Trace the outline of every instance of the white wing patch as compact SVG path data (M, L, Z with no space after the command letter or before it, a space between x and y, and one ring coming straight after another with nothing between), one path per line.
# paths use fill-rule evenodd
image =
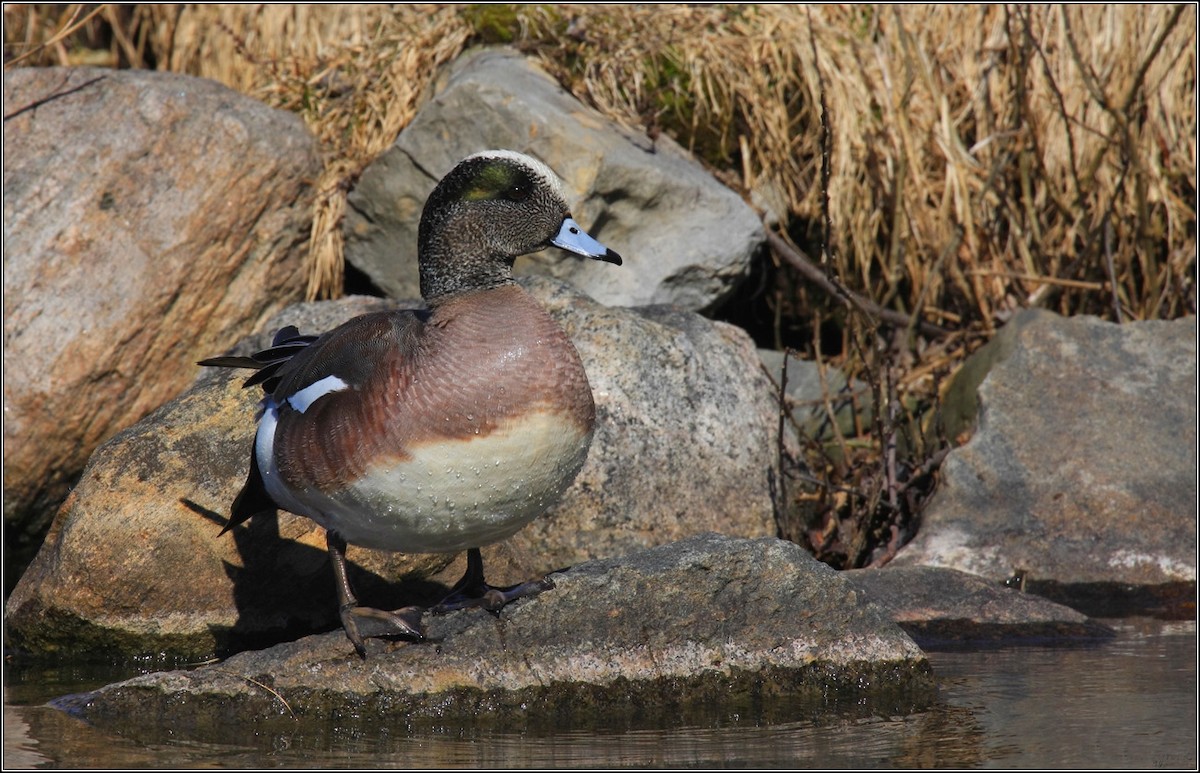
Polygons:
M314 403L322 397L328 394L348 389L349 385L336 375L329 375L301 389L286 399L293 409L303 414Z

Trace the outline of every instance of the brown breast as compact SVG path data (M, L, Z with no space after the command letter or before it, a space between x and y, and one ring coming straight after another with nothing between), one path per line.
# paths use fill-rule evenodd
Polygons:
M591 391L579 355L559 326L533 298L515 284L459 296L436 307L424 322L410 312L380 314L338 330L320 356L350 359L343 370L351 388L324 396L303 413L282 407L275 445L279 474L294 489L316 488L333 494L375 467L401 462L420 445L487 435L530 414L550 412L560 417L564 430L591 433L595 415Z

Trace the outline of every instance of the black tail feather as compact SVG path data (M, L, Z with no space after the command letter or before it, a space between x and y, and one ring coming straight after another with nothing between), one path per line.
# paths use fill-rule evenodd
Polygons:
M243 384L243 389L261 384L267 396L274 393L280 381L279 373L292 357L318 339L316 335L301 335L295 326L288 325L276 332L271 347L248 356L220 356L206 359L199 362L201 366L249 369L256 371ZM260 514L273 514L278 511L278 506L267 491L257 460L257 451L252 449L249 470L245 484L232 504L229 521L221 531L221 536L234 527Z
M233 503L229 520L218 536L223 535L234 527L259 514L274 514L279 508L266 490L258 464L256 451L252 448L249 472L245 484Z
M236 356L220 356L199 361L197 364L202 366L236 368L242 368L257 369L262 367L262 363L252 357Z

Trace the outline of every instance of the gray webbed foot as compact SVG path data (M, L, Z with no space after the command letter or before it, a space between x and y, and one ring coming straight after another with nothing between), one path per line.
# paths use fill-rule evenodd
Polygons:
M551 579L544 578L506 587L489 586L484 580L481 554L479 549L468 549L468 565L465 574L442 601L429 610L434 614L442 614L462 609L478 607L498 615L500 610L507 604L519 598L534 596L556 587Z
M360 657L366 658L365 639L372 638L399 636L419 640L424 638L421 622L424 610L420 607L407 607L393 611L388 611L348 604L342 606L339 610L341 621L347 637L354 646Z
M350 585L345 558L346 542L333 531L327 531L327 545L334 572L339 605L339 615L346 635L361 658L366 659L365 640L371 638L398 636L419 640L424 638L422 627L423 607L405 607L392 612L359 605Z

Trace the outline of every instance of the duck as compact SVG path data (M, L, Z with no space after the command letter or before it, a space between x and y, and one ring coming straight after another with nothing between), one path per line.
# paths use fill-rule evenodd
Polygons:
M562 181L547 165L531 156L508 150L490 150L467 156L439 181L425 203L418 230L418 262L424 309L365 313L319 335L303 335L292 325L277 331L270 347L248 357L222 356L200 361L201 366L254 369L243 386L261 385L264 391L246 482L231 507L224 533L255 516L284 510L310 519L325 529L342 627L360 657L366 658L365 639L386 637L423 638L422 615L478 607L497 614L507 603L554 588L549 577L502 588L486 584L480 548L506 539L560 501L586 461L596 421L592 391L581 359L570 339L545 309L512 278L515 258L553 246L582 257L621 266L621 256L589 235L572 217ZM383 610L361 605L350 584L345 556L347 545L407 553L467 552L467 571L437 606Z

